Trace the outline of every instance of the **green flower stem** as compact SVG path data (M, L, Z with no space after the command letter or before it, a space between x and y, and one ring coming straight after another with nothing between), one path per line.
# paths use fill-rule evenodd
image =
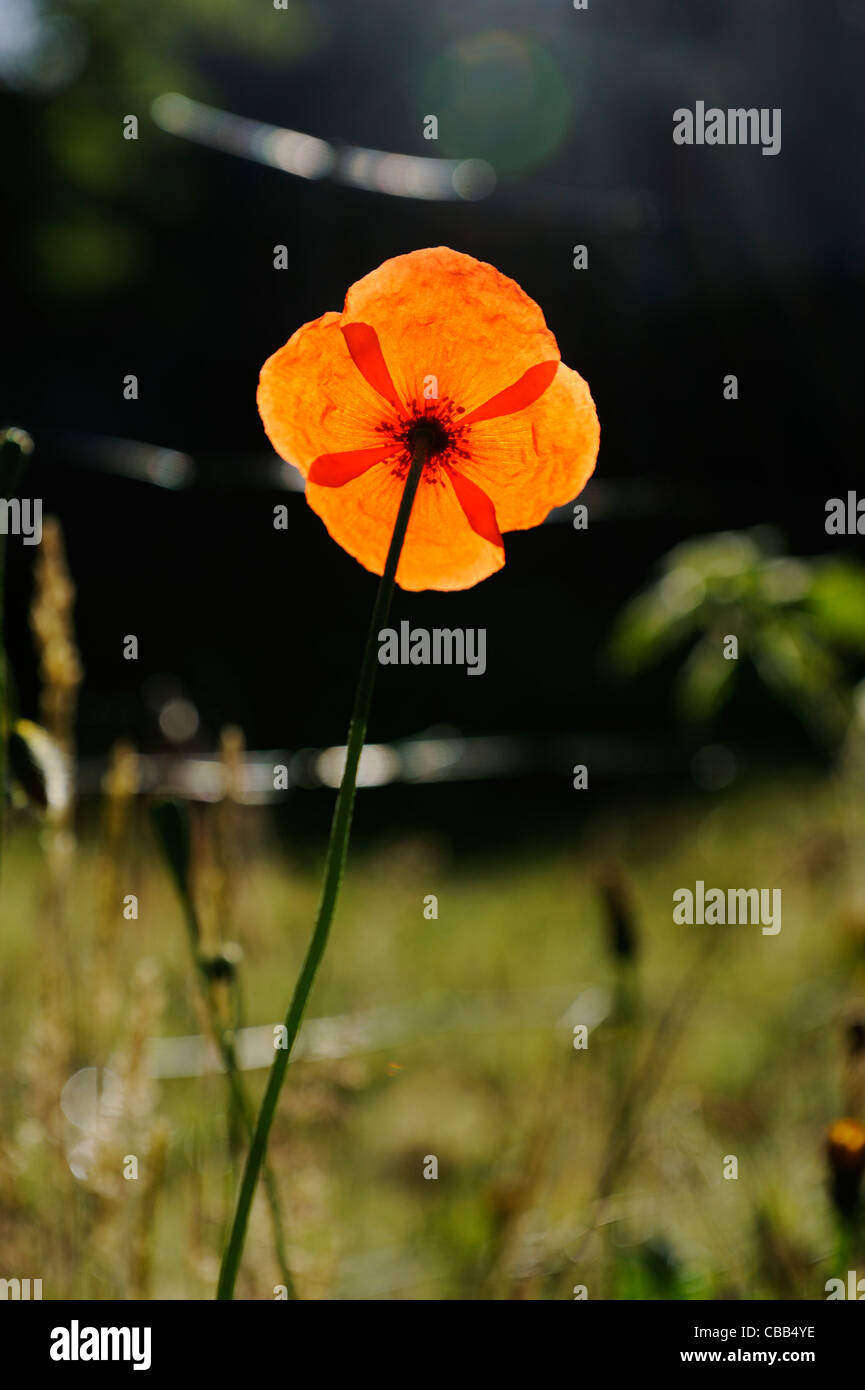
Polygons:
M218 1300L231 1300L244 1245L250 1210L278 1099L292 1050L320 962L324 954L342 880L352 820L358 768L365 738L378 661L378 633L387 620L393 595L395 576L419 481L429 453L430 441L425 435L417 437L367 635L348 736L345 767L334 810L318 913L313 933L285 1020L286 1045L276 1050L243 1173L233 1224L224 1252L217 1292Z

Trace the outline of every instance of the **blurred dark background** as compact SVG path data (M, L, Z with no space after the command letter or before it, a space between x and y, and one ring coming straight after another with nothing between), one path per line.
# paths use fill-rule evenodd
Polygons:
M603 436L585 533L562 521L506 537L506 569L467 594L398 594L393 616L425 626L486 626L489 669L482 680L448 668L389 668L376 693L371 737L387 741L447 723L465 734L559 734L583 740L590 769L593 738L620 740L618 775L640 777L646 749L669 750L669 776L688 775L670 704L667 665L631 683L613 680L598 659L614 618L669 548L690 535L773 523L795 554L856 553L858 540L825 536L825 501L858 485L863 415L861 332L865 262L862 149L865 0L725 0L725 4L635 0L574 11L570 0L290 1L278 11L269 0L0 0L0 74L5 137L3 418L30 431L37 445L25 491L61 519L78 596L76 623L86 673L78 732L84 755L102 754L120 734L152 752L165 744L154 711L165 688L183 693L201 716L191 747L210 749L225 722L242 725L250 748L321 746L342 741L376 581L333 544L299 492L281 490L254 403L260 363L304 321L341 306L347 286L391 255L440 242L494 263L539 302L566 361L590 381ZM151 102L167 92L328 140L406 154L487 160L497 172L496 189L477 201L430 201L363 191L330 179L306 180L166 132L151 120ZM672 141L672 111L701 99L708 105L782 108L782 152L765 158L758 147L679 148ZM769 761L815 756L802 727L745 677L718 736ZM459 794L462 818L521 805L530 816L574 805L568 763ZM26 620L33 550L10 546L9 641L24 713L32 713L36 684ZM181 452L193 462L184 486L169 487L116 472L116 438ZM391 814L453 815L454 794L419 789ZM283 500L291 512L288 532L272 529L273 506ZM139 636L140 661L122 660L122 638ZM738 375L739 401L722 399L725 374ZM438 143L423 140L426 114L438 115ZM126 374L138 375L139 400L122 399ZM273 269L274 245L288 246L289 269ZM138 116L138 141L122 138L125 115ZM588 246L588 270L573 269L574 245Z

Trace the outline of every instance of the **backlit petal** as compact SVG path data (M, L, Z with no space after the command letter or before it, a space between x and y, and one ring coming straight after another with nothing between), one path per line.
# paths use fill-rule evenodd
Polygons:
M339 487L359 476L376 463L383 462L397 452L392 444L376 448L321 455L314 461L309 470L308 480L324 487Z
M464 417L460 422L463 426L515 413L534 403L548 388L556 374L559 363L557 359L537 364L529 368L518 380Z
M422 477L415 500L396 577L401 588L414 591L425 589L455 590L468 588L497 571L504 565L504 549L476 532L469 521L446 470L439 470L434 482ZM309 481L306 492L308 503L324 522L332 538L372 573L382 574L404 484L390 465L378 464L338 489L321 487Z
M450 398L468 414L506 389L536 364L559 359L559 349L539 307L517 284L490 265L445 247L422 249L389 260L349 288L345 305L345 321L363 323L374 328L399 399L407 403L432 399L430 392L437 391L439 399Z
M352 323L343 326L342 330L352 359L370 386L392 406L397 414L401 414L403 409L384 359L376 331L370 325L363 323Z
M540 523L553 508L574 499L594 471L600 434L597 414L586 382L574 371L560 363L553 382L535 402L518 413L472 424L468 433L468 460L460 460L460 472L481 487L492 503L501 532L531 527Z
M492 544L503 547L503 542L498 525L494 507L489 498L480 487L455 469L449 469L449 476L460 505L473 530Z
M381 420L393 420L393 412L354 364L343 332L341 315L331 312L300 328L289 341L265 362L260 377L257 399L259 411L268 436L275 450L306 476L312 463L321 456L382 447Z

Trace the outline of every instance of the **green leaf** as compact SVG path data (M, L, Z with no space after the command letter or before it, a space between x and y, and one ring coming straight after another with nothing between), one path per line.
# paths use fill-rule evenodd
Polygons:
M715 716L731 695L738 664L737 660L728 660L723 655L723 642L719 634L712 633L701 640L690 654L678 678L677 702L683 717L694 723L707 722Z
M683 613L667 602L656 587L640 595L630 603L617 620L610 640L607 655L612 665L623 673L630 674L642 669L656 661L686 638L694 627L693 611Z
M762 680L777 693L798 698L810 698L828 693L835 688L840 674L838 664L830 650L804 617L791 614L783 617L777 615L762 624L754 648L754 664Z
M807 607L813 618L815 625L826 638L852 650L865 651L865 568L851 561L838 559L824 563L816 570L807 597Z

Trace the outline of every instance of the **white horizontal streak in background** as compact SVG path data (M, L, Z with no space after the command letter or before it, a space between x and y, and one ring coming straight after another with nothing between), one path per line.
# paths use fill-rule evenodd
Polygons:
M606 989L592 985L581 988L575 999L571 986L537 990L514 996L454 996L442 1002L378 1008L362 1012L308 1020L302 1025L291 1060L337 1060L388 1049L441 1033L487 1031L502 1027L570 1027L574 1018L591 1030L599 1025L609 1012L610 1002ZM213 1043L199 1035L151 1039L149 1069L152 1076L165 1079L203 1075L224 1070ZM276 1024L240 1028L235 1035L238 1063L242 1070L266 1069L273 1062Z
M401 154L347 145L337 145L308 134L238 116L204 104L177 93L166 93L156 98L150 107L153 121L165 132L206 146L249 159L304 179L329 179L353 188L395 196L429 200L478 200L492 193L497 176L486 160L453 160Z

